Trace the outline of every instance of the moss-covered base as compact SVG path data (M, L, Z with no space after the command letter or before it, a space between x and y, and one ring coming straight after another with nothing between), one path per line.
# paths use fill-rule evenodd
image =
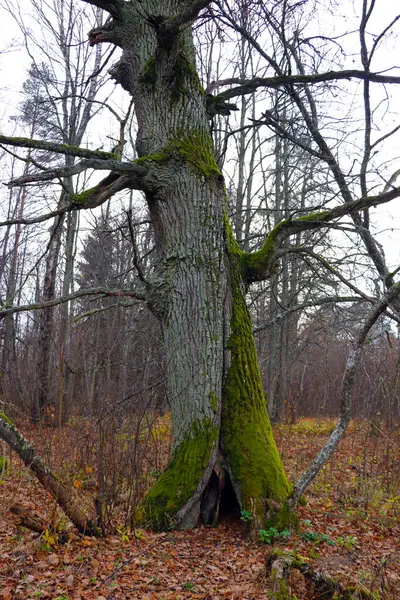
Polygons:
M289 529L298 533L300 528L299 520L296 513L290 510L287 502L284 502L282 507L276 512L271 511L267 511L266 516L265 526L268 530L268 528L272 527L280 531L287 529Z
M152 527L157 530L164 530L179 527L180 523L177 518L177 514L191 499L197 490L205 471L209 467L210 457L217 444L218 434L218 429L213 426L210 420L207 419L203 422L197 421L192 426L192 431L176 449L167 468L147 494L137 512L137 522L143 525Z
M234 240L228 222L227 225L228 249L231 269L232 309L228 347L231 353L229 369L226 376L223 394L221 434L221 446L227 462L231 477L241 508L252 514L252 527L257 528L264 526L266 518L278 529L283 529L289 526L293 519L285 503L290 492L290 485L287 479L277 450L268 416L257 359L251 321L245 298L245 292L242 280L242 253Z
M7 459L2 456L0 456L0 477L5 475L7 473L9 464L8 463Z
M223 468L227 470L240 508L250 514L249 525L255 531L266 526L280 530L297 527L297 518L290 512L287 502L291 486L285 474L275 442L267 412L252 330L252 325L246 302L242 276L242 253L235 242L227 223L227 232L232 300L230 311L230 334L227 345L230 354L229 367L225 376L222 397L221 428L209 419L194 422L182 442L175 450L167 468L146 496L137 513L137 522L159 530L188 526L197 523L194 514L200 515L200 497L209 482L214 466L212 462L218 443L222 453ZM189 518L185 520L185 510L188 515L195 502L196 506Z

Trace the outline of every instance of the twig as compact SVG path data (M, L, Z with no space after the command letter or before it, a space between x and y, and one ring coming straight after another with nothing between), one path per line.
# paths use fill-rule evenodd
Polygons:
M159 540L144 550L134 555L125 561L107 577L102 583L103 586L109 581L114 578L116 574L138 557L142 555L146 554L152 549L166 542L174 541L174 538L172 536L168 536L163 540L159 541Z

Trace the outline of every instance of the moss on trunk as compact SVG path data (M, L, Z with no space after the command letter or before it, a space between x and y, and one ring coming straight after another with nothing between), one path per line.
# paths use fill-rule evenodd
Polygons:
M291 487L284 471L274 439L267 411L257 359L250 315L246 303L242 272L242 254L227 224L228 249L230 276L231 304L230 309L230 333L226 348L230 355L229 366L225 376L222 398L221 427L210 419L195 421L191 431L175 449L171 460L167 468L146 496L137 514L137 521L158 530L187 527L199 522L201 497L212 474L218 442L222 451L224 465L227 470L241 509L248 511L252 515L251 528L256 530L267 525L283 529L296 522L288 507L287 500ZM210 394L210 402L218 404L215 394Z
M209 464L211 455L217 444L218 436L218 429L213 426L212 421L207 419L202 422L198 421L193 424L192 435L186 437L182 443L175 449L170 463L145 498L137 513L137 521L144 525L153 527L158 530L164 530L183 526L179 521L179 511L192 499Z
M288 511L286 501L290 491L290 485L285 473L274 439L266 407L249 312L246 304L242 273L241 251L233 237L229 224L227 223L228 248L230 267L232 301L230 331L227 347L230 352L230 362L225 380L222 405L221 444L228 466L232 482L241 508L251 513L253 520L253 527L257 528L269 521L276 527L283 528L287 526L292 518Z

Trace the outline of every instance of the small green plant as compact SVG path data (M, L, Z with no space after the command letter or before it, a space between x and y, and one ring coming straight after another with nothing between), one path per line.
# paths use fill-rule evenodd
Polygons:
M195 584L194 584L190 582L186 582L182 584L182 589L189 590L189 591L193 591L195 588Z
M302 533L301 534L301 539L306 542L312 542L314 543L319 541L319 534L315 532L306 531Z
M142 541L140 540L145 540L146 538L145 534L144 534L143 530L139 529L134 532L134 538L137 540Z
M8 468L8 462L6 458L4 456L0 456L0 479L1 479L6 475Z
M336 545L336 542L327 534L320 534L316 532L305 531L300 536L303 541L312 543L316 546L321 543L325 543L332 546Z
M124 543L128 543L130 540L129 534L128 530L124 527L120 526L121 527L117 527L117 532L120 536L122 542Z
M258 537L260 542L266 544L271 544L277 538L285 539L289 538L291 534L289 530L284 530L280 532L274 527L270 527L268 530L260 529L258 532Z
M348 535L350 536L340 537L336 538L336 543L340 546L347 549L352 550L353 550L357 543L358 539L356 536L354 536Z
M44 550L50 551L53 547L57 545L57 535L52 533L51 534L47 528L42 534L41 537L41 549Z
M241 511L241 520L247 523L251 521L252 521L252 514L248 511L244 509L242 510Z
M322 543L326 543L331 546L335 546L336 544L335 540L334 540L327 534L321 534L320 537L320 542Z

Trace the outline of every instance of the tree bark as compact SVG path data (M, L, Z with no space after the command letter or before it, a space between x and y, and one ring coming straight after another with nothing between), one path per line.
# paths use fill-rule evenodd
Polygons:
M144 187L155 233L157 260L151 303L153 310L161 319L166 347L167 389L172 412L174 441L173 456L166 470L144 499L138 517L141 522L159 529L194 527L201 519L202 509L215 494L212 482L219 481L220 470L212 475L217 462L229 476L240 508L251 513L254 528L264 522L266 515L266 499L271 498L284 504L289 492L289 486L276 448L267 414L250 321L245 299L246 283L243 274L242 253L234 240L225 216L225 191L223 178L215 161L207 111L207 101L196 72L195 53L190 26L173 35L164 24L183 11L184 3L179 1L157 2L147 0L139 4L122 3L111 27L94 29L89 35L92 44L110 40L122 47L123 55L111 72L114 78L133 95L138 124L137 149L139 160L149 171Z

